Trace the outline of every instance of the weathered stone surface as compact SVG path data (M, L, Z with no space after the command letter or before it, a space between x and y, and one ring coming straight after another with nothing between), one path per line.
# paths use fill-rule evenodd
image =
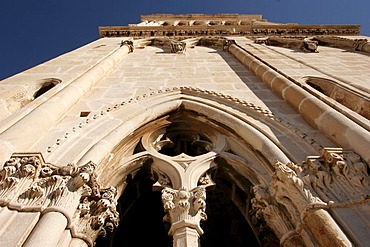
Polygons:
M270 23L259 15L239 15L231 14L209 15L194 14L190 15L143 15L139 24L122 27L101 27L99 40L0 82L0 246L93 246L98 235L106 235L118 226L120 218L115 204L129 184L144 171L157 189L162 191L163 208L171 225L169 231L174 240L174 246L198 246L204 234L199 221L206 220L207 186L215 186L213 179L218 178L220 188L241 213L240 221L247 219L251 234L261 246L276 245L279 241L281 246L337 246L366 245L369 231L369 164L370 158L369 81L370 75L369 38L360 36L357 25L307 25Z

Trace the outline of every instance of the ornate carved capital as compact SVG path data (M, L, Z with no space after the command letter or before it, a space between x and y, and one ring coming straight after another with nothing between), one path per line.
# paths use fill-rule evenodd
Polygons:
M348 151L338 148L325 148L321 156L309 156L306 161L299 165L296 165L292 163L284 164L276 162L272 181L268 187L254 186L254 192L255 196L252 200L253 209L256 219L265 221L280 239L280 245L291 244L297 246L305 242L309 238L303 224L307 224L306 217L312 215L313 211L322 209L351 207L360 204L365 204L369 202L370 186L368 169L369 165L362 161L361 157L353 151ZM317 220L321 220L325 225L326 216L322 214L314 217Z
M165 220L171 222L171 228L169 234L173 235L178 229L188 227L193 228L197 230L198 234L203 234L203 231L200 227L200 220L206 220L207 217L205 213L206 203L206 190L204 186L199 186L190 191L186 188L181 188L180 190L176 190L168 188L164 188L162 191L162 200L164 207L165 211L167 214L164 219Z
M117 203L115 199L117 192L114 186L106 189L99 189L94 192L90 190L87 190L87 194L82 195L80 203L74 217L75 222L75 226L73 230L74 235L81 238L85 240L92 246L94 242L98 235L106 235L107 231L112 231L118 226L119 220L119 214L116 210L116 205Z
M0 205L21 211L36 211L43 212L54 211L62 213L67 217L69 226L72 228L73 235L83 238L92 245L96 237L99 233L103 233L107 230L111 230L118 225L118 214L116 210L116 204L115 200L116 192L115 188L102 189L97 181L95 171L95 164L91 162L79 167L72 165L58 167L44 162L42 155L38 153L27 153L23 154L14 154L5 164L2 170L0 170Z
M368 171L369 165L364 162L359 155L352 151L345 150L338 148L326 148L321 156L309 156L302 165L302 179L308 187L309 187L326 202L342 203L348 201L353 201L365 195L370 195L370 179Z

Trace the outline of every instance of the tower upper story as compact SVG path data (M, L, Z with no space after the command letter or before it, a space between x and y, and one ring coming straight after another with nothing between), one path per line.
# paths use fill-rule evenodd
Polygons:
M288 35L292 36L301 35L359 35L360 33L360 25L301 25L294 23L285 24L270 22L262 18L262 15L218 14L182 14L178 15L170 14L153 14L151 15L142 15L138 24L130 24L127 26L105 26L99 27L100 37L142 37L165 36L254 36L275 35L279 36Z

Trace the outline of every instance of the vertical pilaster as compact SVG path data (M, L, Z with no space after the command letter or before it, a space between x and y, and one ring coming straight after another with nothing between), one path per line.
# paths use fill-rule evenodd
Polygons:
M133 47L132 43L127 42L123 42L120 47L85 73L71 83L51 98L5 130L0 135L0 164L2 164L9 158L11 154L17 150L28 150L48 129L52 127L55 122L60 119L63 114L74 104L92 87L112 70L124 57L128 53L132 51ZM22 130L22 135L19 134L19 130Z

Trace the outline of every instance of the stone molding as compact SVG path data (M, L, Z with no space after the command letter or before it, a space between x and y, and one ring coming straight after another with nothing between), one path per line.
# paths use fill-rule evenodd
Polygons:
M255 43L276 46L284 47L303 51L304 52L318 52L317 48L318 46L318 42L311 39L307 39L307 38L302 39L302 37L298 38L277 37L269 36L270 37L259 38L255 39Z
M359 126L354 125L354 121L343 117L343 114L337 111L308 92L300 86L298 82L276 70L276 69L257 58L249 51L237 44L229 46L229 52L235 56L240 61L247 66L248 69L252 71L264 82L274 90L279 95L294 107L311 126L321 131L329 137L334 142L343 147L350 147L369 163L370 158L369 152L366 147L370 144L370 136L368 131ZM354 126L349 129L348 126Z
M365 38L357 38L343 37L332 35L319 35L310 37L304 36L274 36L258 37L255 39L255 43L276 46L284 47L298 50L302 50L304 52L318 52L318 46L327 46L356 51L370 52L370 42Z
M274 115L270 110L247 101L219 92L193 87L175 87L171 88L167 88L150 92L152 93L137 96L113 105L108 106L107 108L99 112L93 113L91 114L77 125L66 131L65 135L60 137L55 140L55 143L47 147L47 152L51 153L55 150L70 138L101 118L117 111L121 110L131 104L135 104L138 102L152 98L161 97L165 97L165 94L171 94L175 93L206 98L212 98L225 104L236 104L236 107L245 107L259 115L259 116L270 120L275 121L295 133L298 137L306 142L315 149L320 152L322 151L323 147L312 137L291 125L290 123L283 119ZM229 42L225 45L231 45L235 42Z
M115 202L116 191L113 187L106 189L101 188L97 181L95 170L96 165L91 162L79 167L68 165L63 167L59 167L46 163L40 153L15 153L11 157L0 171L0 205L22 212L40 212L44 214L48 212L58 212L63 214L67 218L68 222L67 227L71 229L72 236L84 239L92 247L97 234L104 234L107 230L112 231L118 224L119 217L116 208L116 200Z

